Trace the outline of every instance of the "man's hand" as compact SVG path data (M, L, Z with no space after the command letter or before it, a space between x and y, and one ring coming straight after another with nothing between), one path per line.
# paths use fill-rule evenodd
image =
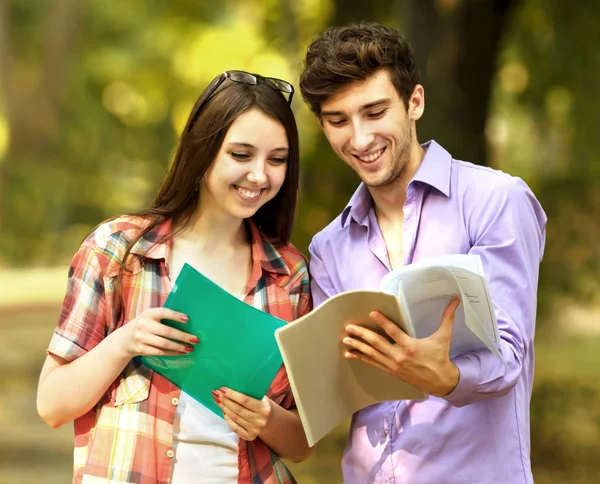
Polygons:
M440 397L449 394L459 382L459 371L449 358L449 352L452 335L452 326L456 309L460 303L460 299L453 299L444 310L441 323L437 331L427 338L417 339L410 337L391 321L379 312L373 312L369 315L385 332L393 340L393 344L383 336L363 327L355 325L349 325L345 328L349 336L343 337L343 342L351 350L345 353L346 358L359 359L415 386L434 396Z
M212 391L213 398L224 414L225 420L231 429L240 437L248 441L252 441L256 439L268 424L273 402L269 398L265 396L262 400L258 400L247 395L225 388L221 388L217 391Z

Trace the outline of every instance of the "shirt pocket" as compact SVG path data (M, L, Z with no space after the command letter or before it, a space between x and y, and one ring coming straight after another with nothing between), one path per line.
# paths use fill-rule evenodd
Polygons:
M120 406L126 404L138 403L148 399L152 379L153 371L139 362L137 358L133 358L128 364L117 380L113 383L109 389L108 394L111 401L114 406Z

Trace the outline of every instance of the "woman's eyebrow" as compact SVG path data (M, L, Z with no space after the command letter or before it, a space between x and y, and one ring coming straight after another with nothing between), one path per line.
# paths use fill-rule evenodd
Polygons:
M244 148L256 151L258 148L253 145L249 143L243 142L231 142L227 144L228 147L233 148L237 147L240 148ZM279 147L272 150L270 151L273 152L279 152L286 153L290 152L288 147Z
M233 147L238 147L256 150L257 148L253 145L249 143L241 142L232 142L228 143L228 146Z

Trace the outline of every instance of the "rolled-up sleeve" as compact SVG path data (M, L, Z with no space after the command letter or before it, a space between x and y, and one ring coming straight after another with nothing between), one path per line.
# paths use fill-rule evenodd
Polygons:
M461 406L481 400L503 396L510 392L525 370L529 378L533 378L533 356L526 358L532 350L535 328L539 266L544 251L546 217L540 205L525 183L517 178L501 177L498 182L490 187L469 222L470 235L473 245L469 253L480 256L482 261L497 320L500 338L500 351L505 361L506 367L487 349L460 355L453 360L461 372L458 386L444 398L453 405Z
M76 359L89 351L102 341L106 337L105 302L105 290L103 276L95 249L86 245L82 245L73 257L68 276L67 288L59 318L47 351L68 361Z

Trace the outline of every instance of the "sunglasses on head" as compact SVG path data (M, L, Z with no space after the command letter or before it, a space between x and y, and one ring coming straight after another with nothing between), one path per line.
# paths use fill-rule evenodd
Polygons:
M257 85L260 80L272 88L284 94L288 94L287 101L290 106L294 92L294 87L289 82L277 78L265 77L239 70L230 70L221 74L210 91L206 96L201 104L197 108L193 116L193 123L208 100L212 97L223 82L227 79L229 79L234 82L242 83L252 85Z

